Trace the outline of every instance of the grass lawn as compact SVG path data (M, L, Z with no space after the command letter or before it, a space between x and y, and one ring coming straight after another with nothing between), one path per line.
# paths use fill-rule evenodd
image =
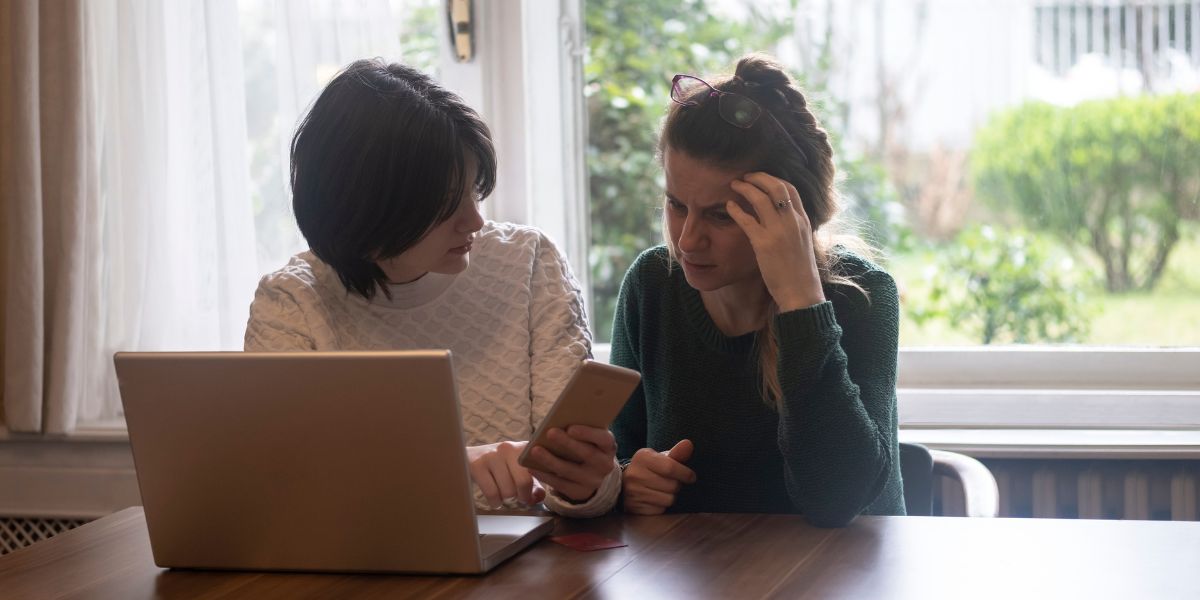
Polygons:
M1192 227L1185 231L1184 239L1174 249L1163 277L1154 291L1148 293L1110 294L1101 289L1092 290L1089 295L1093 313L1089 335L1082 343L1103 345L1174 346L1200 346L1200 227ZM902 304L900 346L973 345L980 343L969 331L962 331L942 319L919 326L905 313L905 307L926 297L928 288L923 272L927 266L933 263L934 255L930 250L893 256L887 263L901 290Z

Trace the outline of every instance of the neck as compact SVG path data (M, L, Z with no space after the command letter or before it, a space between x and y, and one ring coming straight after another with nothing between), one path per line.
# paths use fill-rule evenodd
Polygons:
M721 332L728 336L735 337L761 329L767 317L770 298L765 284L759 280L729 285L713 291L700 292L701 298L710 317Z
M389 283L394 284L407 284L412 283L424 277L429 272L423 272L415 275L409 274L404 274L397 278L397 277L388 276Z

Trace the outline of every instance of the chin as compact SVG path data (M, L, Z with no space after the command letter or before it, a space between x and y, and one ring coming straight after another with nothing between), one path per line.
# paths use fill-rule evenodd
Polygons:
M702 276L698 277L690 276L685 273L685 279L689 285L698 291L705 292L709 292L714 291L726 286L728 282L719 279L715 277L708 277Z
M441 274L452 275L458 274L466 270L470 263L469 254L458 257L453 257L443 261L430 271Z

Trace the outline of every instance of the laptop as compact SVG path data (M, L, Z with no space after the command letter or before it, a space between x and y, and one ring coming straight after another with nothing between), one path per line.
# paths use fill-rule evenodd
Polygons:
M474 574L486 572L548 533L554 524L550 517L476 515L464 444L451 355L448 351L396 352L217 353L117 353L114 359L154 560L161 567L239 570Z

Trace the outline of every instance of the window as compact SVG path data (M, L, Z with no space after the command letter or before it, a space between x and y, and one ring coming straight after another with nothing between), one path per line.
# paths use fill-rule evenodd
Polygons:
M596 334L607 340L616 292L625 269L639 251L662 240L658 228L663 181L653 150L672 72L725 72L742 53L762 49L780 58L800 81L833 139L849 220L883 251L883 260L903 291L902 346L1057 344L1200 346L1200 268L1200 174L1193 161L1200 149L1200 46L1200 6L1170 2L1121 3L935 0L892 2L644 2L635 4L604 0L586 3L589 50L587 64L592 286Z
M729 72L738 56L755 49L772 53L791 69L832 138L848 221L882 251L881 260L901 288L900 409L910 440L934 443L978 442L983 428L990 442L953 446L979 450L1108 443L1088 434L1088 429L1178 429L1176 444L1196 443L1200 355L1200 173L1194 159L1200 150L1200 8L1196 3L954 0L752 2L739 0L690 2L597 0L586 3L586 80L593 331L607 342L620 278L638 252L662 241L659 225L663 180L653 149L673 73ZM1127 431L1114 443L1157 446L1156 438ZM1075 437L1054 433L1073 428Z

